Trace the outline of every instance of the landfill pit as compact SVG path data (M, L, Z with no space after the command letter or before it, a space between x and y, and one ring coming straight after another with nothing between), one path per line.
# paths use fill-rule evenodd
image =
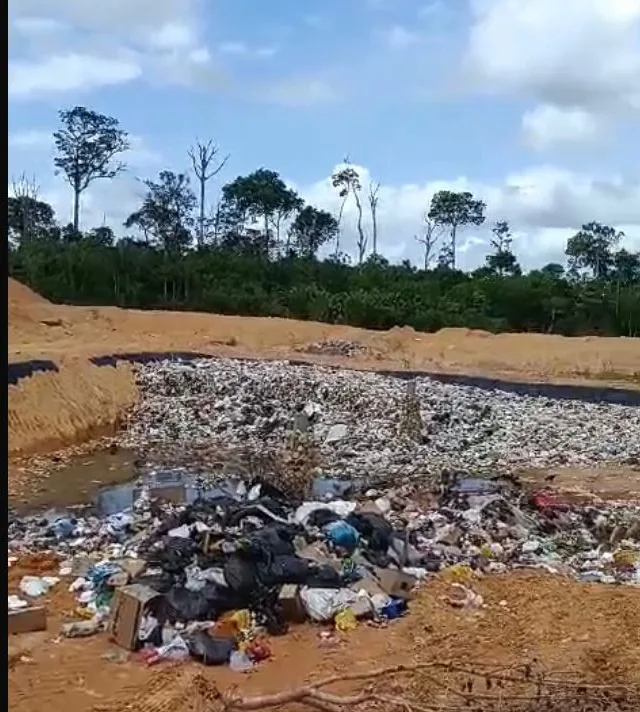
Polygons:
M85 512L58 512L9 520L9 567L20 567L27 558L47 552L56 565L43 576L14 577L9 606L16 613L63 588L73 603L64 618L55 620L63 637L110 638L146 665L195 660L237 672L260 670L285 634L310 624L318 628L319 646L340 646L364 626L383 636L420 613L422 597L437 589L440 603L454 615L484 617L492 605L481 593L489 579L543 572L572 581L637 586L640 582L640 507L637 501L578 503L552 486L534 490L518 479L522 469L637 464L640 453L640 409L614 404L555 401L417 379L414 385L380 375L274 363L252 363L213 359L187 363L157 362L138 368L139 401L118 444L137 452L139 480L103 490ZM134 628L111 627L131 601L139 603Z

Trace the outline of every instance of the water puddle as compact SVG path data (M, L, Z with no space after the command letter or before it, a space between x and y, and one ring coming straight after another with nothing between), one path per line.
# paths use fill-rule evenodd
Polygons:
M200 498L213 499L222 496L234 496L240 483L239 479L223 478L211 482L201 475L184 468L163 469L141 475L135 453L127 451L97 453L91 456L78 458L61 469L51 472L42 489L25 504L15 507L15 512L20 515L38 514L48 518L89 513L108 516L130 509L146 487L152 498L177 503L191 504ZM320 499L343 496L350 488L350 483L330 478L319 477L313 482L312 499Z
M42 479L42 483L37 492L30 495L28 499L18 502L9 502L19 514L42 511L48 509L62 509L85 505L93 501L101 488L116 486L121 483L133 480L137 475L135 464L137 454L126 450L104 451L85 456L79 456L59 469L51 470L47 477Z

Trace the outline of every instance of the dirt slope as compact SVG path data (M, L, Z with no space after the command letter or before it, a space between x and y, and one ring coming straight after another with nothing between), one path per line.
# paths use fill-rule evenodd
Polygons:
M350 367L412 369L497 376L517 380L631 383L640 380L640 339L574 338L529 334L496 335L465 329L444 329L434 334L419 333L408 327L395 328L383 333L349 327L282 319L222 316L212 314L126 310L110 307L75 307L54 305L14 280L9 278L9 362L51 358L60 368L59 373L39 373L9 388L9 436L11 452L31 452L78 440L113 426L117 415L136 398L130 369L124 365L116 370L88 366L87 357L117 352L189 350L213 354L274 358L295 356L326 363L341 363ZM303 355L298 350L308 344L330 339L357 341L366 349L363 354L354 358Z

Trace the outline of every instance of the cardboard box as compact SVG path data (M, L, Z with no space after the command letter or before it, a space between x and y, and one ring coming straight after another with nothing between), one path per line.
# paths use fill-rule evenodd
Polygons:
M376 568L376 577L382 589L387 595L404 600L408 600L412 597L413 589L417 582L416 578L408 575L398 570Z
M26 633L46 630L47 625L46 614L46 609L43 607L31 607L8 612L8 634Z
M133 651L137 649L138 643L138 634L141 618L161 595L149 587L141 584L132 584L118 589L114 593L111 609L111 615L109 625L109 633L112 640L121 647Z
M125 572L129 575L131 580L135 580L146 568L147 564L143 559L127 558L118 562L122 567Z
M278 599L285 621L293 623L301 623L305 621L307 617L306 611L299 595L299 586L292 584L286 584L281 587Z

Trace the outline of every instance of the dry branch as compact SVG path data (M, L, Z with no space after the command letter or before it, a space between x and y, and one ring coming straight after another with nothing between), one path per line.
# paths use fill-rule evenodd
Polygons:
M528 665L522 667L519 676L516 668L502 668L480 665L471 667L440 662L423 662L411 664L401 664L368 671L331 676L290 690L248 698L237 695L237 689L222 695L223 709L229 712L259 710L296 703L326 712L343 712L372 702L379 709L401 708L406 712L443 712L449 710L472 710L535 712L539 710L560 709L575 712L637 709L640 698L640 685L604 685L584 683L561 676L546 675ZM322 689L337 683L378 680L399 673L420 673L420 679L445 692L445 700L441 696L438 702L413 701L404 697L378 693L372 684L359 691L340 695ZM464 676L463 689L455 689L446 681L424 673L429 669ZM484 680L488 690L493 686L497 693L474 692L473 678ZM530 695L504 688L507 683L535 688ZM612 697L617 697L622 706L609 707ZM446 703L451 696L458 699L460 704Z

